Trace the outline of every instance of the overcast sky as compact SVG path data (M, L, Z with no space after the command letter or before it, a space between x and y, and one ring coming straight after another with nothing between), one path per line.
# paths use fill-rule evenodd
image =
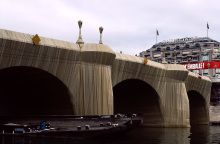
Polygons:
M76 43L78 36L78 20L83 20L82 33L82 37L85 43L99 43L99 28L100 26L104 27L103 36L103 44L107 45L116 52L120 52L121 51L126 54L133 55L138 54L142 51L146 50L156 43L156 28L159 32L158 42L165 40L188 37L192 37L196 36L201 37L206 37L207 33L207 21L210 27L208 36L220 42L220 0L0 0L0 29L4 29L37 35Z

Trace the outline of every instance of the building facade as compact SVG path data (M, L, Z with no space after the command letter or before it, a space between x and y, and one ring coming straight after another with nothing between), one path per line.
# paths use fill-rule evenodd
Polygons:
M147 57L147 59L160 63L164 62L163 61L163 58L165 58L166 63L170 64L174 64L176 58L176 63L179 64L185 65L186 68L190 71L198 74L204 76L209 76L212 82L212 87L210 103L211 105L215 105L219 103L220 101L220 43L217 41L207 37L189 37L191 38L186 38L170 40L161 42L154 45L149 49L140 53L140 57ZM163 50L164 52L164 57L163 54Z

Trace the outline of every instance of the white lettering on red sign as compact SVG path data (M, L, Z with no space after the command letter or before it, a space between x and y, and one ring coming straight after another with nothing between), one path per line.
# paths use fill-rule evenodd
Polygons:
M204 63L196 63L194 64L188 64L184 65L186 69L191 69L189 70L198 69L204 69Z

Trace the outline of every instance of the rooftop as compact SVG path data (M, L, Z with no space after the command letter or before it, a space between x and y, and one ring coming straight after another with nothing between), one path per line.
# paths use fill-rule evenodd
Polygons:
M219 43L219 42L208 37L187 37L185 38L181 38L168 40L161 42L158 43L152 46L152 48L154 48L158 46L174 45L179 44L193 43L200 42L204 42L204 43L206 42L211 43L209 42Z

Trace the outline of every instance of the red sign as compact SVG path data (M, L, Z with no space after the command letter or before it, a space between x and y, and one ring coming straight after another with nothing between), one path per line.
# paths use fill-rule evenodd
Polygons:
M207 69L208 69L208 64L210 64L209 70L210 69L214 69L216 64L217 69L219 69L220 67L220 62L212 61L209 62L203 62L193 63L181 64L183 65L187 68L185 69L192 70Z

